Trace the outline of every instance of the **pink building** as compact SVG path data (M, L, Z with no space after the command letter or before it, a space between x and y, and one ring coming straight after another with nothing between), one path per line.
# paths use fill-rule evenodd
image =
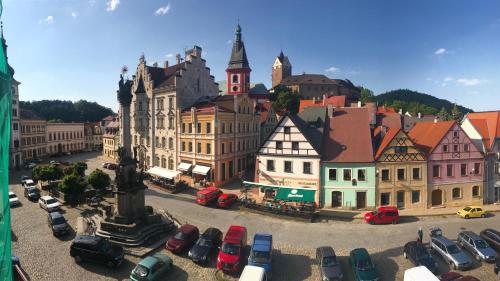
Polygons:
M408 135L422 151L426 152L428 160L428 207L437 206L459 206L479 204L483 203L484 161L483 155L459 125L453 121L444 121L438 122L419 122L409 131Z

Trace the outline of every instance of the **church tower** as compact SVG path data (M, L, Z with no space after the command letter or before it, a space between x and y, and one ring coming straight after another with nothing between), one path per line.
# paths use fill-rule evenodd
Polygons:
M284 56L283 52L281 51L278 57L276 58L274 63L272 67L272 88L273 88L280 84L282 80L292 75L292 65L291 65L287 56Z
M250 74L251 70L249 66L245 49L244 44L241 38L241 28L238 23L236 30L235 39L232 50L230 60L228 66L226 70L227 76L227 94L235 94L248 93L250 88Z

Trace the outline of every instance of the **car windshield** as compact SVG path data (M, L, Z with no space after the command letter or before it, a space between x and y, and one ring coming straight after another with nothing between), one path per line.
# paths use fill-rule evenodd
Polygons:
M64 224L65 223L65 219L62 217L57 217L52 220L52 221L54 225Z
M328 266L326 267L335 266L337 265L337 261L335 256L327 256L329 257L324 257L322 262L323 266Z
M16 195L14 194L9 194L9 198L16 198Z
M188 235L180 231L176 233L174 237L174 239L181 240L186 240L188 236Z
M103 239L100 243L100 247L98 248L100 248L102 252L107 252L111 251L112 248L110 243L104 240Z
M367 259L365 260L360 260L358 263L357 268L362 271L365 271L370 270L374 267L371 261L372 260Z
M426 259L431 257L426 248L422 247L417 247L416 250L416 259L419 260Z
M254 262L259 263L267 263L269 259L269 254L268 252L258 251L253 251L252 254L251 258Z
M56 200L52 198L47 200L46 199L46 204L52 204L57 203L57 200Z
M468 212L472 209L470 207L467 207L463 208L463 210Z
M481 249L486 248L490 247L489 246L486 241L482 240L476 240L474 241L476 248L477 248Z
M139 277L147 277L149 273L149 269L146 267L140 264L139 264L134 268L133 273L133 274Z
M38 189L34 188L30 188L29 190L28 188L28 193L33 194L38 193Z
M460 252L459 248L455 245L450 245L446 247L448 253L451 254L456 254Z
M197 243L199 246L210 247L212 246L212 241L207 239L201 238L200 238Z
M227 254L234 255L238 255L240 250L240 245L237 244L223 243L222 248L222 252Z

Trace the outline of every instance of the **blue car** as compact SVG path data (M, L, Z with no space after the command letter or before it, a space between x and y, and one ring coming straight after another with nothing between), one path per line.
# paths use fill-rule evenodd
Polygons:
M248 265L257 266L264 268L268 279L271 279L272 275L272 254L273 250L272 235L268 234L255 234L251 248L250 255L248 259Z
M164 280L166 279L162 276L171 269L173 265L173 260L169 257L158 253L147 257L140 261L137 265L131 272L130 279L134 281L147 281Z

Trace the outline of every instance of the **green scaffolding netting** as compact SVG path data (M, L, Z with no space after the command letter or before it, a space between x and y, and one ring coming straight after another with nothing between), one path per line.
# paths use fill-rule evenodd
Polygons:
M8 160L10 137L11 97L11 75L7 64L6 55L3 48L0 46L0 281L12 281L11 250L11 242L10 207L8 197L8 168L9 158ZM0 18L2 9L2 1L0 0Z

